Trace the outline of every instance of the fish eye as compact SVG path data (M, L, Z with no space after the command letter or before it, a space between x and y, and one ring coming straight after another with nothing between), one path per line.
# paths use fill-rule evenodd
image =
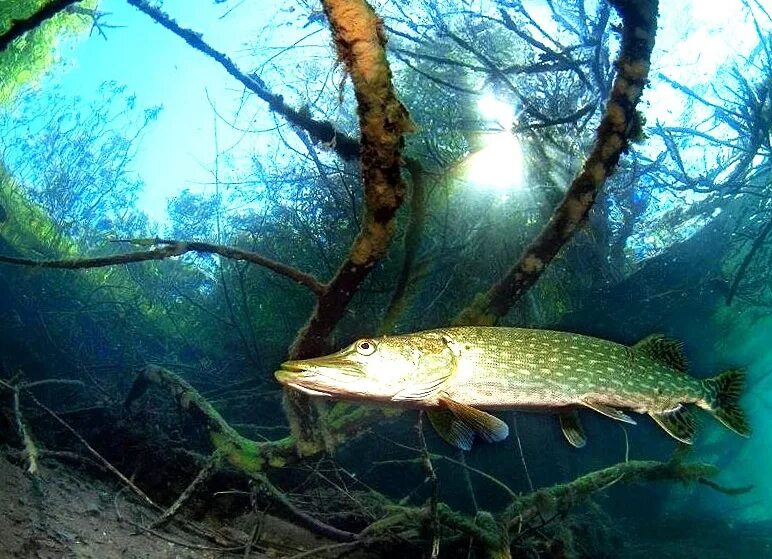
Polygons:
M376 345L374 341L366 339L364 340L359 340L356 344L356 349L358 353L364 356L368 356L373 354L376 349Z

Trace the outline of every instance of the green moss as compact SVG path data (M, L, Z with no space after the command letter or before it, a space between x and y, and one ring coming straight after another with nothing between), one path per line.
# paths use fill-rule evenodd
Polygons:
M214 431L210 431L210 438L216 449L224 454L230 463L248 473L253 473L262 471L266 462L265 459L259 451L258 443L242 437L235 438L230 434Z

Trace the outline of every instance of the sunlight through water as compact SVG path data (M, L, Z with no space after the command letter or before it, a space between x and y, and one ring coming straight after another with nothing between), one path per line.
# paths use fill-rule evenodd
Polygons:
M470 182L479 188L495 190L503 193L523 188L523 164L522 149L518 139L510 130L516 118L515 108L492 95L486 94L478 103L478 109L482 117L500 129L485 133L482 139L482 147L470 155L465 162L465 175Z

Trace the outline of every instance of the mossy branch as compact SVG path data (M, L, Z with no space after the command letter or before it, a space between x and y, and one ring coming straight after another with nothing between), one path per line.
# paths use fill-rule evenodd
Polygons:
M165 259L179 256L192 252L204 254L217 254L229 259L249 262L270 270L306 287L318 296L325 292L326 287L313 276L281 263L265 257L257 253L233 247L204 242L155 239L138 239L122 241L149 248L145 250L97 257L51 260L40 260L0 255L0 263L19 265L40 268L75 269L84 269Z
M65 10L80 0L52 0L24 19L11 20L9 28L4 33L0 34L0 52L4 51L10 44L13 41L28 32L33 30L46 21L52 18Z
M217 410L194 388L177 374L156 365L148 365L139 371L124 404L127 410L134 401L141 397L151 385L155 384L168 390L182 408L205 424L212 444L232 465L249 474L263 471L267 466L282 467L295 458L293 438L289 437L277 441L263 442L254 441L242 436L224 420Z
M14 413L16 420L17 429L22 440L25 451L25 455L29 463L27 472L33 475L37 473L38 469L38 449L28 430L23 416L21 411L20 402L19 390L17 387L13 392Z
M676 460L667 462L651 461L630 461L618 464L583 475L568 483L555 485L523 496L514 500L505 513L510 528L526 525L533 518L546 513L565 512L584 501L594 494L605 490L618 483L632 483L642 481L679 481L685 483L702 482L718 473L719 469L715 465L700 463L686 463Z
M290 515L301 525L323 536L339 541L353 541L357 535L329 525L315 518L296 507L288 498L265 477L264 472L268 467L280 468L297 459L293 437L288 437L278 441L262 442L254 441L242 436L226 422L215 408L194 388L177 374L158 366L148 365L139 371L124 404L127 409L154 384L166 389L171 393L181 408L206 425L210 439L215 449L209 462L173 506L157 520L154 526L165 522L171 517L199 483L224 459L239 470L259 483L273 503Z
M392 82L392 73L386 56L382 22L365 0L323 0L322 4L329 23L338 55L351 78L355 92L360 130L360 167L364 191L364 214L360 230L345 259L319 299L308 321L298 334L290 350L290 358L295 359L319 355L327 349L327 338L342 317L349 303L361 284L375 266L385 255L392 241L395 228L395 215L403 200L405 187L401 174L404 135L413 130L413 125L405 108L396 96ZM288 389L285 403L292 428L302 455L317 452L330 445L321 423L319 410L307 395Z
M585 219L599 191L616 168L621 154L627 151L630 141L640 134L641 123L637 108L643 89L647 82L651 55L655 40L658 4L658 0L608 0L620 15L623 22L622 39L619 53L615 63L616 73L609 98L591 151L578 175L574 178L563 199L555 209L549 221L527 247L515 265L510 269L485 293L481 293L454 319L456 325L495 325L519 299L539 278L547 266L572 236Z

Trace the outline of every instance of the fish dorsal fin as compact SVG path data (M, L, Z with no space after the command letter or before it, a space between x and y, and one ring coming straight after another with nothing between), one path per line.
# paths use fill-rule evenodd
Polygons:
M660 334L653 334L636 343L632 348L635 352L646 356L653 360L666 365L680 372L686 372L688 368L688 362L683 351L683 345L680 340Z
M617 409L597 401L593 401L592 399L585 399L580 402L587 407L610 418L635 425L636 421L621 411Z
M456 419L472 430L476 434L481 438L487 442L498 442L507 438L509 431L507 424L493 415L465 404L456 401L446 396L439 396L439 403L450 411Z
M563 412L559 414L560 426L565 437L570 444L576 448L581 448L585 446L587 441L586 436L577 412L575 410L571 411Z
M427 411L427 415L433 427L443 440L449 444L463 450L467 451L471 450L474 437L474 431L460 420L447 408L438 408Z
M680 404L679 406L674 409L663 412L649 412L649 415L672 437L681 442L687 444L692 444L695 431L695 422L689 410Z

